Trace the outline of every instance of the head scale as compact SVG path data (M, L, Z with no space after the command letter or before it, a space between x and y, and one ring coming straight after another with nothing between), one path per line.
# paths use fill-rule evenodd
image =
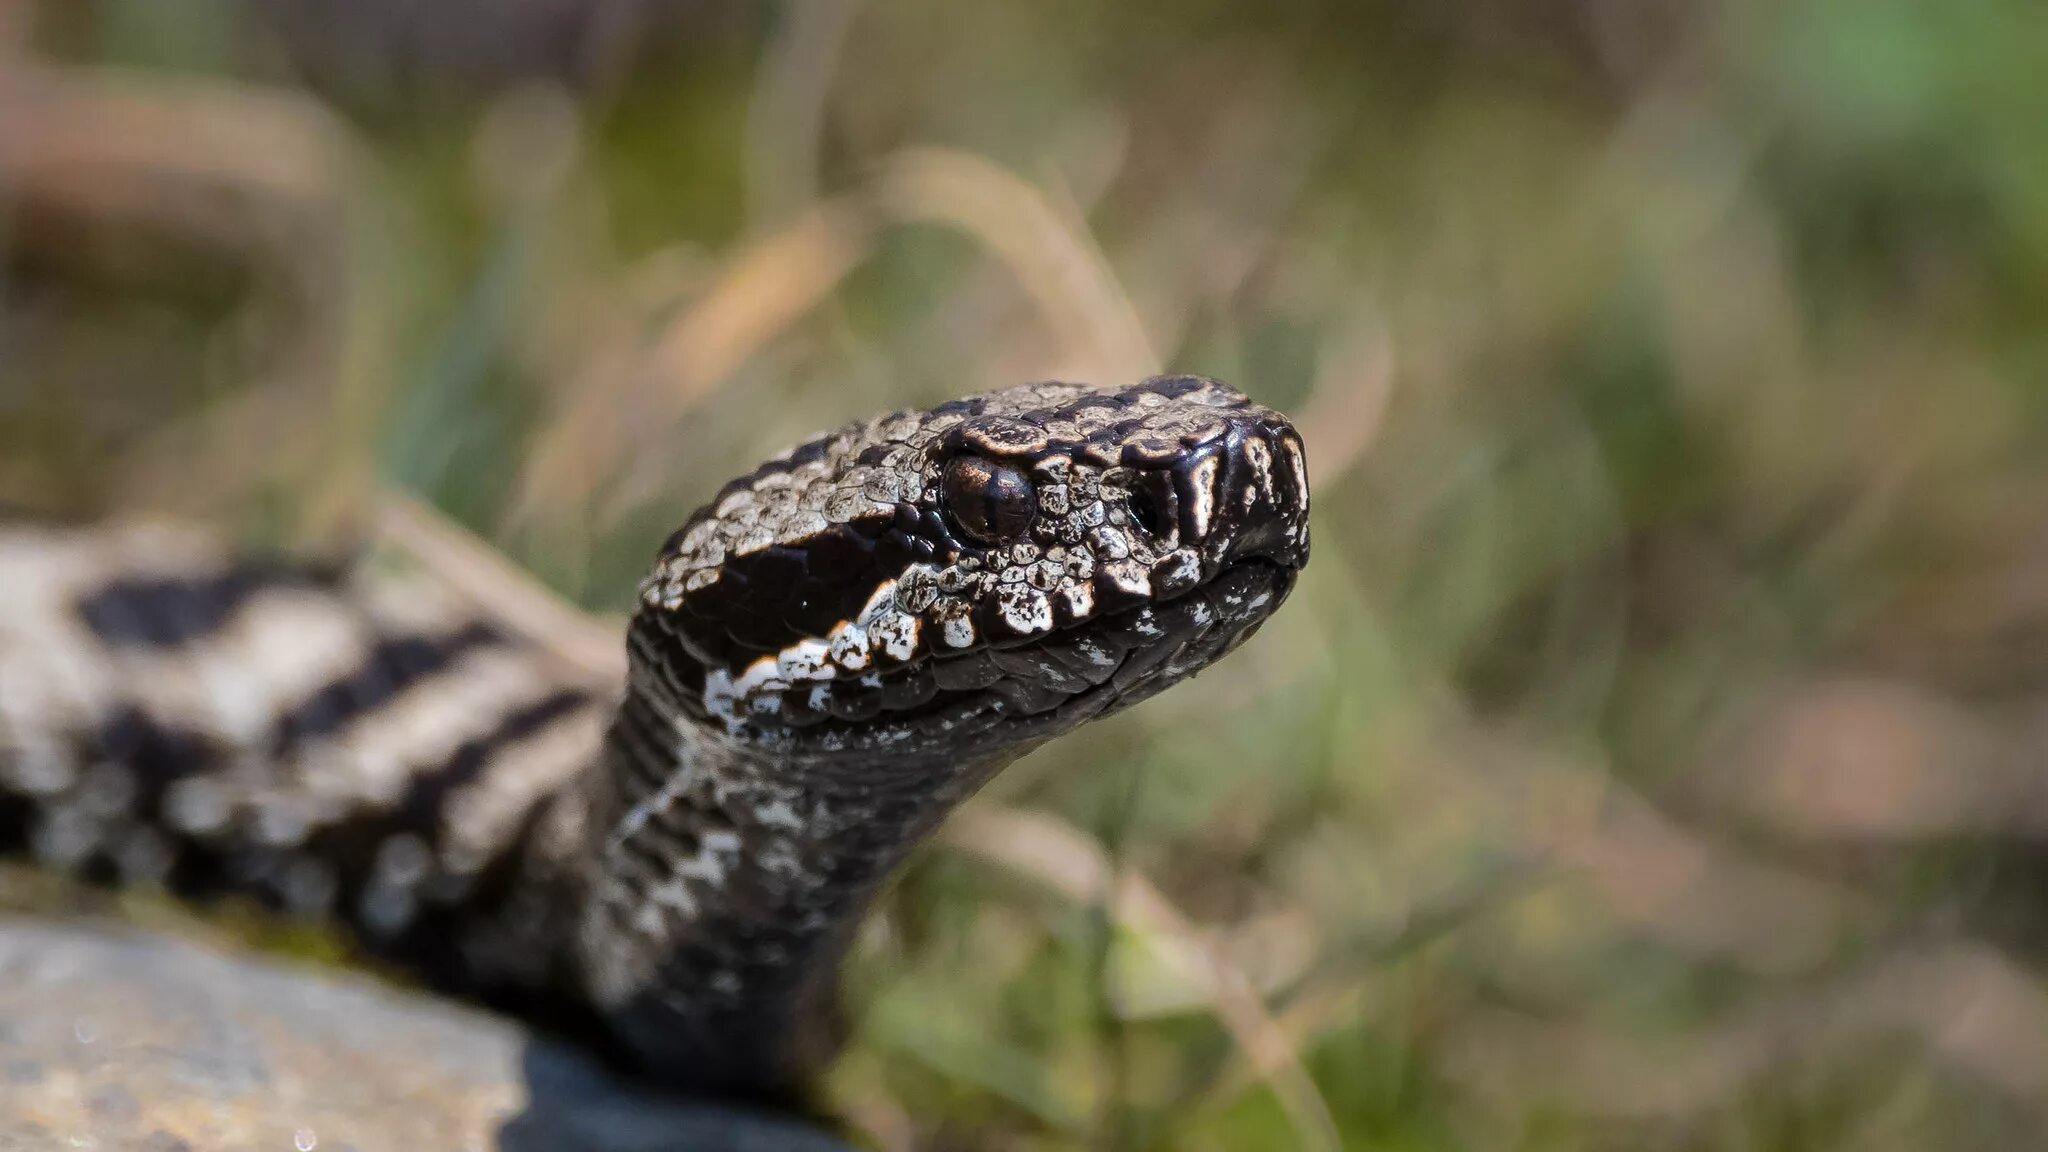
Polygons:
M1301 439L1286 419L1213 380L1158 376L1117 392L1064 383L1033 384L851 425L807 443L729 485L670 539L643 590L633 634L635 677L730 737L822 753L909 750L931 738L966 744L1039 739L1142 697L1211 662L1247 636L1283 599L1308 556L1308 486Z

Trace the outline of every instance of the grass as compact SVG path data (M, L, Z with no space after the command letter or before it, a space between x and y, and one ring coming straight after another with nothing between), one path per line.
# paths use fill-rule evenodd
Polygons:
M1317 493L1316 561L1291 606L1224 668L1016 767L905 875L865 934L851 974L862 1023L830 1092L877 1148L1878 1150L2028 1146L2048 1100L2036 780L2048 623L2048 314L2048 17L2024 3L1293 4L1270 16L1208 2L792 5L692 24L639 67L491 88L477 62L304 91L295 77L351 75L224 0L45 5L27 48L42 83L89 86L99 66L126 67L115 114L167 108L226 135L121 170L136 192L99 249L61 243L80 184L15 120L0 125L17 192L4 496L88 508L166 503L279 541L345 538L395 489L469 528L578 605L617 612L653 543L725 477L822 424L1037 376L1119 380L1158 367L1220 375L1302 419ZM273 173L234 134L257 110L302 159ZM218 197L254 186L260 229L203 228ZM226 247L228 273L162 276Z

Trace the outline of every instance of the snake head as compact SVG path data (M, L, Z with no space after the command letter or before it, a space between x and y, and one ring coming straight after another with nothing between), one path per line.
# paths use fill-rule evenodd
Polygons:
M1138 700L1204 667L1243 640L1281 603L1308 557L1308 482L1301 437L1283 416L1210 379L1158 376L1117 391L1064 383L1035 383L850 425L801 445L729 484L670 538L643 589L632 640L635 675L726 737L830 753L1031 741Z

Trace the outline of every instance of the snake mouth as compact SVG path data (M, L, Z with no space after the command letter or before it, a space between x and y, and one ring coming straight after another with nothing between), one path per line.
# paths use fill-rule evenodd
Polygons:
M954 749L974 749L1050 738L1083 722L1121 710L1207 667L1250 638L1292 590L1299 568L1263 554L1236 560L1208 581L1172 598L1134 605L1031 640L930 657L881 677L853 701L822 687L812 700L785 693L770 712L755 714L758 738L791 751L836 756L866 750L881 754L910 753L930 742Z

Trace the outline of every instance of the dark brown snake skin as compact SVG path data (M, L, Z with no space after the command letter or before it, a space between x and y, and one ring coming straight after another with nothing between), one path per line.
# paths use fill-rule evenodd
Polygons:
M1210 380L1160 376L1120 390L1039 383L847 426L759 467L700 508L663 546L628 629L629 683L598 684L505 624L402 571L250 564L183 530L148 525L76 531L0 528L0 842L93 880L164 887L196 898L231 893L344 923L370 953L416 970L429 984L575 1032L659 1083L701 1093L788 1098L834 1050L836 968L862 912L905 853L1005 764L1057 734L1141 700L1206 667L1244 640L1284 600L1308 554L1308 482L1300 438L1283 417Z

